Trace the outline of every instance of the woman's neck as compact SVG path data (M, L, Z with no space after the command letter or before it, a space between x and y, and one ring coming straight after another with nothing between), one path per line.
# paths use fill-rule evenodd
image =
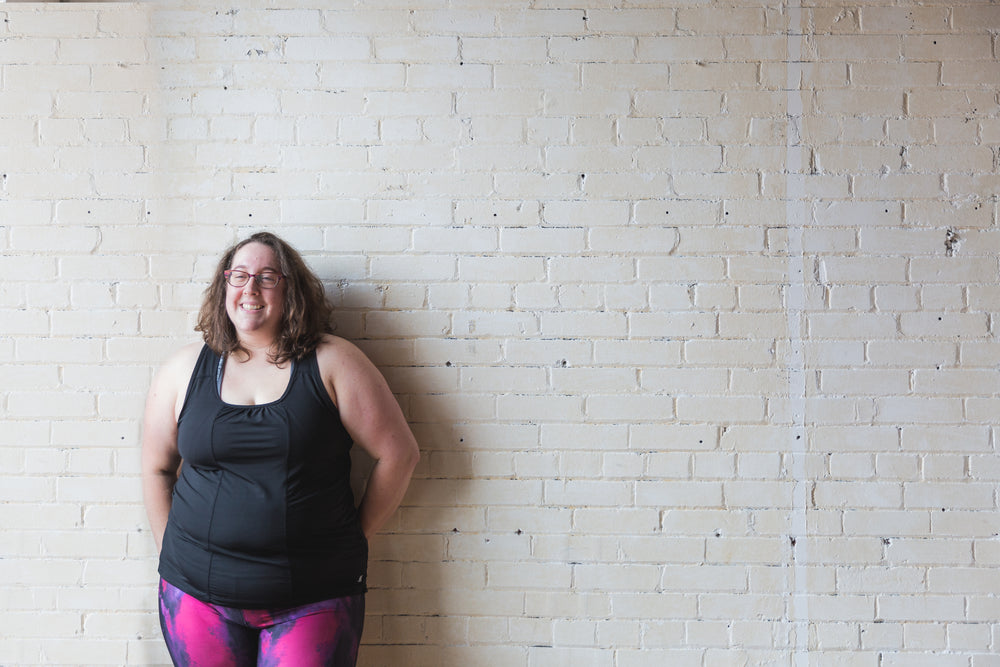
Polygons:
M275 345L274 340L260 340L240 338L240 349L235 353L236 360L243 363L253 360L265 359L270 361Z

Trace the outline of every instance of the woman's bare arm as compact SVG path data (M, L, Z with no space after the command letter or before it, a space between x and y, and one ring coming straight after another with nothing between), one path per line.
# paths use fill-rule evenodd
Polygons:
M359 508L361 527L367 538L371 538L392 515L402 500L419 457L418 445L399 406L380 372L356 346L342 339L328 336L318 352L321 370L339 410L342 421L355 443L364 449L375 461Z
M198 344L185 347L169 359L155 375L147 396L143 424L141 468L142 474L144 503L156 546L159 552L171 504L171 496L181 462L177 444L177 420L189 377L202 345Z

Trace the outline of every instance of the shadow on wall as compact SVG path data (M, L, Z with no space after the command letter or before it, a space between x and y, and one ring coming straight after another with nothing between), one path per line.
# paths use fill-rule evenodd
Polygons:
M440 625L449 623L443 592L450 587L465 587L468 575L449 553L449 536L465 530L464 513L457 505L473 475L471 455L463 451L465 439L455 425L464 421L458 403L432 400L441 375L457 378L458 370L443 360L439 366L418 366L413 333L393 324L380 321L376 331L366 326L368 314L390 309L385 303L392 286L353 285L345 280L326 282L328 296L335 307L333 317L335 333L359 346L383 374L401 406L421 448L421 460L401 507L369 545L369 591L366 602L366 618L359 665L382 664L397 649L411 650L434 643L434 637L444 630ZM352 448L352 486L359 501L374 462L360 447ZM485 585L485 569L478 584Z

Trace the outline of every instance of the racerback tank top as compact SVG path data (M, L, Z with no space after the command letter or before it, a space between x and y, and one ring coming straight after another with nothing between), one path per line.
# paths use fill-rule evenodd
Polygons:
M199 355L178 421L178 449L183 461L175 488L159 561L159 574L176 587L205 602L240 608L290 607L366 591L367 544L359 524L350 483L352 441L322 380L314 351L293 363L285 394L275 401L258 405L235 405L222 402L220 391L224 360L205 346Z

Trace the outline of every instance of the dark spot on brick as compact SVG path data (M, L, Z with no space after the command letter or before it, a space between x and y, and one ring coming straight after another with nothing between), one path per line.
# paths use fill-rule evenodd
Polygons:
M944 244L946 256L953 256L958 252L961 240L961 238L957 231L949 227L945 232L945 239Z

